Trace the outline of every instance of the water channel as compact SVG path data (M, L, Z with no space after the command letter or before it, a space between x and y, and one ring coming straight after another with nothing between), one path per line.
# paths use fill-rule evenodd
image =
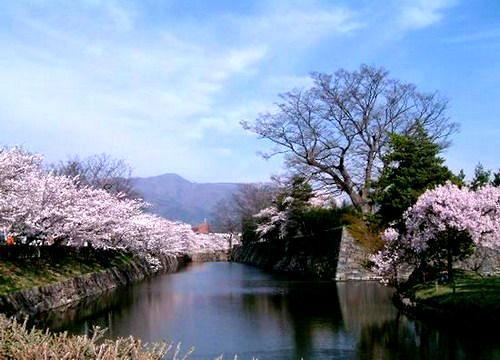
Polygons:
M148 342L169 340L182 343L184 349L194 345L197 350L189 359L212 359L222 353L225 359L232 359L235 353L240 360L256 358L261 359L411 359L500 359L500 345L498 339L498 330L462 328L424 323L410 319L400 314L391 302L392 290L374 282L316 282L290 279L266 273L259 269L242 264L222 263L193 264L176 273L159 276L135 285L105 294L98 299L61 313L51 313L42 322L55 331L67 330L71 333L87 333L94 325L109 328L107 335L111 338L134 335Z

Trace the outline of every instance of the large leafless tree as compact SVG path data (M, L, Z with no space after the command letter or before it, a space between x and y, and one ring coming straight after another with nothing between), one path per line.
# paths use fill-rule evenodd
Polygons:
M76 157L52 166L52 171L59 175L64 175L75 179L79 185L90 186L95 188L102 189L114 194L122 193L126 198L133 198L138 196L133 187L131 180L131 175L132 171L129 165L123 160L114 158L107 154L103 154L94 155L83 159Z
M240 184L235 194L218 202L214 208L212 216L212 220L215 228L219 231L230 233L238 233L242 231L242 224L245 219L249 219L261 210L271 205L277 190L276 186L272 184L249 184Z
M344 193L349 196L353 204L364 212L372 211L369 198L372 183L377 177L383 165L383 159L386 152L390 132L410 134L420 124L427 130L431 137L445 147L448 143L448 136L456 130L456 124L452 123L446 115L447 101L435 93L428 94L419 92L414 85L390 78L385 69L362 65L359 70L351 72L344 70L337 71L333 76L320 73L311 74L315 84L310 89L296 90L283 94L275 112L262 114L253 123L243 122L243 126L277 145L274 152L268 155L284 154L287 164L292 170L337 193Z

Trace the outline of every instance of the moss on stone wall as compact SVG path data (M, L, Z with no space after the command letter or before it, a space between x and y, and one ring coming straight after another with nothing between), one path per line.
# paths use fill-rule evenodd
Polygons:
M8 294L15 291L52 284L85 274L102 271L110 268L127 264L133 259L132 255L123 252L115 251L106 251L92 250L84 253L68 251L69 252L60 251L59 257L49 257L42 253L40 256L24 257L19 257L13 256L0 258L0 295Z

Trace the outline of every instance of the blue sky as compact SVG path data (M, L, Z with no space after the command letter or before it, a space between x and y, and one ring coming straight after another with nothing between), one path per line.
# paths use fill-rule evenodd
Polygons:
M450 117L462 127L444 157L453 170L464 168L469 174L479 160L488 168L499 168L500 125L500 1L413 0L409 1L172 1L32 1L0 1L0 144L21 145L32 151L44 153L49 162L104 152L129 161L138 177L174 172L194 181L262 181L281 170L280 159L265 161L256 154L269 145L241 129L239 121L255 119L257 114L271 109L279 93L309 84L308 74L313 71L332 73L339 68L355 69L362 63L386 67L394 77L416 84L421 91L438 91L450 99Z

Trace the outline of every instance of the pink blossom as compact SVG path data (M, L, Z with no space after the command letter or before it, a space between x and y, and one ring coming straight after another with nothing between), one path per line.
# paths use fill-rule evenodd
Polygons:
M388 227L382 234L382 239L387 242L392 242L397 240L399 236L399 232L395 229L391 227Z
M104 190L87 187L77 187L73 179L48 173L42 167L42 156L30 154L18 148L0 149L0 225L10 233L19 237L36 237L47 243L60 242L73 246L82 246L89 242L96 247L126 249L143 253L181 253L201 251L226 250L229 244L224 234L212 234L204 235L193 233L190 225L172 221L144 212L148 205L141 200L125 199L121 194L113 195ZM153 259L151 264L158 264Z
M439 234L451 229L466 232L476 245L496 248L500 247L500 189L489 185L475 191L465 187L460 188L453 184L449 183L427 191L417 200L415 205L408 209L405 215L405 223L407 231L405 236L411 247L418 251L425 250L429 242L437 238Z
M256 231L258 235L262 238L267 234L275 230L279 230L279 234L280 238L284 238L286 234L286 229L287 215L285 211L280 211L276 206L271 206L261 210L261 211L253 216L255 217L259 223Z
M397 268L402 265L410 252L421 253L428 249L429 245L434 241L451 230L458 232L465 232L476 245L496 249L500 249L500 188L488 185L474 191L466 187L460 188L451 182L427 191L419 197L416 203L405 212L404 217L406 232L400 236L396 230L389 228L384 231L383 238L386 242L385 248L380 252L372 257L375 264L375 271L388 280Z

